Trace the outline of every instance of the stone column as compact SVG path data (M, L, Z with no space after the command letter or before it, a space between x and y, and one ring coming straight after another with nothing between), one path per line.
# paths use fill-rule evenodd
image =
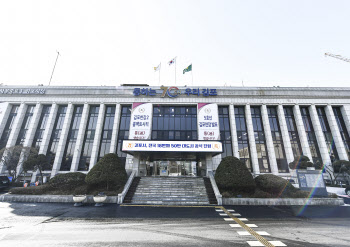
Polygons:
M350 137L350 105L343 105L341 108L342 117L343 117L345 124L347 130ZM346 131L345 129L344 131Z
M328 122L335 144L338 154L340 160L348 160L348 158L346 150L342 139L341 136L338 125L335 118L333 110L331 105L327 105L325 108L325 111Z
M49 144L51 137L52 132L54 127L55 122L57 113L58 111L58 105L55 103L53 103L51 107L50 112L45 128L43 135L43 138L41 143L40 146L39 154L43 154L46 155Z
M96 126L96 128L93 145L92 152L90 160L90 165L89 170L96 164L98 157L100 144L101 142L101 137L103 129L104 118L105 114L105 104L100 103L102 104L100 104L99 114Z
M231 103L229 107L230 121L231 137L233 152L233 156L237 157L239 160L238 144L237 132L236 127L235 116L234 107L232 103Z
M312 161L312 157L305 129L302 118L299 105L295 105L293 108L293 111L296 124L298 132L300 142L302 150L303 155L306 156Z
M118 104L116 104L115 116L114 121L112 133L111 144L110 149L110 153L118 153L116 152L118 136L119 129L119 125L121 113L121 106L118 102Z
M322 159L322 160L326 167L327 166L331 166L331 162L330 157L327 146L325 140L324 135L322 130L317 112L315 105L311 105L309 108L310 115L312 123L316 137L318 143L319 149Z
M278 168L276 158L273 141L271 133L271 129L270 127L267 109L266 105L262 105L261 108L261 112L263 125L266 143L267 151L270 165L271 171L271 173L277 175L278 173Z
M66 114L64 120L63 127L61 133L60 138L57 149L53 166L51 174L51 178L55 176L58 172L60 169L61 164L67 139L72 118L73 112L73 107L72 103L69 103L67 109Z
M14 121L11 132L9 136L9 138L7 142L6 148L12 147L16 145L16 143L24 118L26 113L27 107L27 105L23 103L21 103L20 107L19 107L17 115L15 120Z
M31 147L36 131L40 118L41 113L43 106L39 103L37 103L34 109L32 118L29 124L29 125L25 138L23 145L25 147ZM22 171L22 165L21 165L17 167L17 174L20 174ZM20 158L19 163L22 164L23 162L23 156L24 154L22 150L22 154ZM36 171L33 171L33 175L35 172Z
M277 110L278 118L281 131L282 138L285 152L287 161L288 164L294 161L294 157L289 136L289 135L284 112L282 104L278 105Z
M213 166L212 155L207 153L205 154L206 168L206 176L208 176L208 172L211 171L212 173L213 169Z
M72 162L70 170L72 172L74 172L78 170L80 158L82 150L85 133L86 128L88 120L89 110L89 105L86 103L85 102L83 109L80 123L79 125L79 129L76 142L75 144L73 157L72 158Z
M0 139L2 135L4 130L9 116L11 112L12 108L13 105L12 105L8 103L3 103L7 105L3 107L3 116L1 120L0 118Z
M260 174L260 170L258 160L257 151L256 147L254 131L252 121L250 106L248 103L245 107L245 112L247 129L249 141L250 150L251 152L250 156L253 170L254 175L258 175Z

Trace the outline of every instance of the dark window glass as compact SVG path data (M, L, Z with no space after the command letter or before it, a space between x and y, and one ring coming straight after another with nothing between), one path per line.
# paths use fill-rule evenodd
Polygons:
M300 107L301 114L308 141L312 158L314 163L321 162L322 162L320 153L319 148L317 142L316 136L314 131L311 119L309 112L308 107Z
M251 107L252 111L251 112L252 119L254 130L255 140L257 152L258 160L260 171L261 172L265 173L270 172L270 168L266 146L266 142L263 128L262 127L262 120L260 111L260 107Z
M247 168L251 171L252 171L251 161L250 157L250 153L248 135L246 128L245 111L244 106L236 106L234 107L235 115L236 126L238 145L238 149L240 160L246 164Z
M191 131L197 131L197 110L196 106L170 106L153 106L152 132L152 140L198 140L197 136L194 136Z
M230 128L229 119L229 115L228 106L220 106L218 107L219 113L219 122L220 134L220 138L222 142L223 146L223 151L225 151L221 154L222 158L233 155L232 148L231 132Z
M121 162L125 165L126 159L127 154L121 151L122 147L122 144L123 140L127 140L129 137L129 131L131 114L131 106L129 105L125 106L122 106L122 113L120 117L120 122L124 121L129 124L127 125L121 126L120 124L119 128L117 145L117 149L116 151ZM160 109L160 108L155 107L154 109L154 113L159 114L161 114ZM152 130L152 136L154 135L158 135L157 134L156 130L154 133Z
M11 109L11 111L8 118L3 132L0 141L0 150L6 147L7 142L13 126L13 124L17 116L19 105L13 105Z
M53 130L51 134L50 142L49 144L47 156L51 166L51 170L53 165L57 149L59 140L60 140L60 137L63 126L64 121L66 114L67 109L67 105L62 105L60 106L59 106Z
M110 152L111 139L112 137L113 127L115 116L115 111L116 107L114 106L106 106L104 120L103 129L101 135L100 150L99 148L98 160Z
M17 138L16 145L23 145L25 140L27 131L28 131L29 127L33 114L35 106L33 105L28 105L27 108L22 124L19 134Z
M349 133L347 130L344 119L342 115L340 107L333 107L333 110L341 136L343 142L348 156L348 159L350 159L350 140Z
M69 171L71 167L73 155L74 155L74 150L76 142L80 124L82 114L83 106L81 105L76 105L78 106L74 106L74 109L71 123L67 139L63 157L60 169L62 171Z
M50 114L51 106L49 105L44 105L42 110L38 125L36 131L32 144L32 147L40 148L40 145L42 141L44 132L45 131L47 122Z
M83 144L81 156L79 162L78 170L81 171L85 171L89 170L91 154L92 150L93 144L96 128L98 117L100 107L98 106L90 106L90 110L89 111L87 127L85 131L84 141Z
M278 171L282 173L287 172L289 171L288 166L288 161L287 163L282 137L281 139L281 134L276 107L272 106L271 107L267 107L268 115L270 126L272 138L274 146L274 150L275 152Z
M286 119L287 127L289 134L291 144L293 152L294 157L297 157L301 155L302 153L302 151L299 136L297 130L294 116L293 109L292 107L284 107L285 119Z
M339 158L335 145L333 138L327 119L325 112L324 107L316 107L317 112L321 126L325 139L329 154L329 155L331 158L331 160L335 158L335 159L339 160Z

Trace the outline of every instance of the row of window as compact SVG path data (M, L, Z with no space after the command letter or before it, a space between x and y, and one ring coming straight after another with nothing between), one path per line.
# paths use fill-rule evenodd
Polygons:
M153 106L152 140L198 140L197 131L197 106ZM302 149L295 118L293 107L284 106L282 112L278 112L277 106L267 106L267 113L279 172L289 172L278 118L284 115L294 157L302 155ZM261 110L261 106L251 106L251 116L260 172L271 172L269 162ZM79 160L78 171L88 170L94 141L98 117L100 113L100 106L89 105L82 150ZM249 141L247 129L245 106L235 106L234 110L238 143L238 150L240 158L248 168L252 170ZM72 117L60 170L65 171L70 171L84 106L74 104ZM116 106L105 106L103 124L98 153L98 159L110 152L113 126L115 121ZM51 135L47 152L51 165L53 165L67 110L67 105L59 105L57 111ZM218 106L220 135L224 150L222 157L233 156L229 112L228 106ZM309 111L309 107L299 107L312 157L313 162L321 162L321 157ZM115 151L125 162L126 154L121 151L122 141L129 138L129 129L131 113L131 106L122 106L121 111L117 147ZM317 113L331 159L339 159L324 107L316 107ZM52 107L48 105L44 105L41 112L39 123L37 127L32 145L34 147L40 147ZM349 156L350 139L340 107L333 107L334 115L346 150ZM34 112L35 105L28 105L24 117L19 134L15 145L23 144ZM0 140L0 148L5 147L18 112L19 106L13 105Z

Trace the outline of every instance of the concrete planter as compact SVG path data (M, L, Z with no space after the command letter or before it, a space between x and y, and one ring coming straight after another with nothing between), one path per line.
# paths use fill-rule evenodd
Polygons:
M340 198L314 198L310 199L304 198L223 198L223 205L263 205L288 206L297 205L295 206L310 205L314 205L335 206L344 205L344 200Z
M87 196L85 195L73 195L73 201L75 202L74 206L80 206L84 205L82 203L85 199L86 201Z
M106 195L97 195L93 197L94 202L96 203L95 206L103 206L103 203L106 201L107 197Z

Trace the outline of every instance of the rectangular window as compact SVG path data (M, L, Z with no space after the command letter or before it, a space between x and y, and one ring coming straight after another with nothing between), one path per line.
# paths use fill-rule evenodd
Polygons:
M245 114L245 110L244 106L236 106L234 107L235 115L236 127L238 144L238 148L239 156L241 161L244 162L248 169L252 172L252 168L251 164L250 153L248 135L246 125Z
M127 140L129 137L129 129L130 125L131 112L132 110L131 105L125 105L127 106L122 106L122 113L120 117L120 122L125 122L130 124L120 125L119 128L118 134L117 149L117 154L121 162L125 165L126 159L127 154L121 151L122 149L122 144L123 140ZM158 114L160 113L160 109L156 107L154 109L157 113ZM157 132L156 130L154 134L152 131L152 136L157 134Z
M274 148L276 159L278 170L278 171L282 173L286 173L289 172L288 165L288 163L286 159L285 151L282 138L281 133L280 127L278 119L277 111L275 106L270 106L272 107L267 107L267 109L269 121L271 132Z
M221 154L222 158L226 157L227 156L231 156L233 155L232 146L231 133L229 121L229 115L228 106L220 106L218 107L219 113L219 118L220 138L221 142L222 140L223 148L224 152Z
M106 106L105 113L103 128L101 136L101 140L99 152L98 157L98 159L102 158L106 153L107 155L110 151L111 139L112 138L113 126L115 117L115 113L116 107L114 106Z
M344 119L342 115L340 107L333 107L333 110L338 127L341 135L342 140L344 144L348 157L349 160L350 158L350 140L349 133L347 130Z
M90 162L90 161L95 134L97 123L100 106L90 106L90 107L87 126L85 132L84 139L81 156L79 162L78 171L85 171L89 170Z
M26 134L29 128L29 126L31 122L33 114L35 107L34 105L28 105L27 108L22 124L19 134L17 138L16 145L23 145L26 137Z
M251 113L254 131L255 140L257 152L258 160L260 171L260 172L265 173L266 173L270 172L270 168L266 146L266 142L265 137L262 121L260 109L260 107L251 107Z
M3 132L0 141L0 150L6 147L8 139L12 129L13 125L14 122L17 116L18 111L19 107L19 105L12 105L11 111L8 118Z
M32 144L32 147L40 148L40 145L42 141L44 132L45 131L47 122L50 114L51 106L49 105L44 105L42 110L38 125L36 131Z
M284 107L284 112L290 139L291 144L293 152L294 158L298 157L298 156L302 155L302 151L299 137L296 125L294 116L293 109L292 107Z

